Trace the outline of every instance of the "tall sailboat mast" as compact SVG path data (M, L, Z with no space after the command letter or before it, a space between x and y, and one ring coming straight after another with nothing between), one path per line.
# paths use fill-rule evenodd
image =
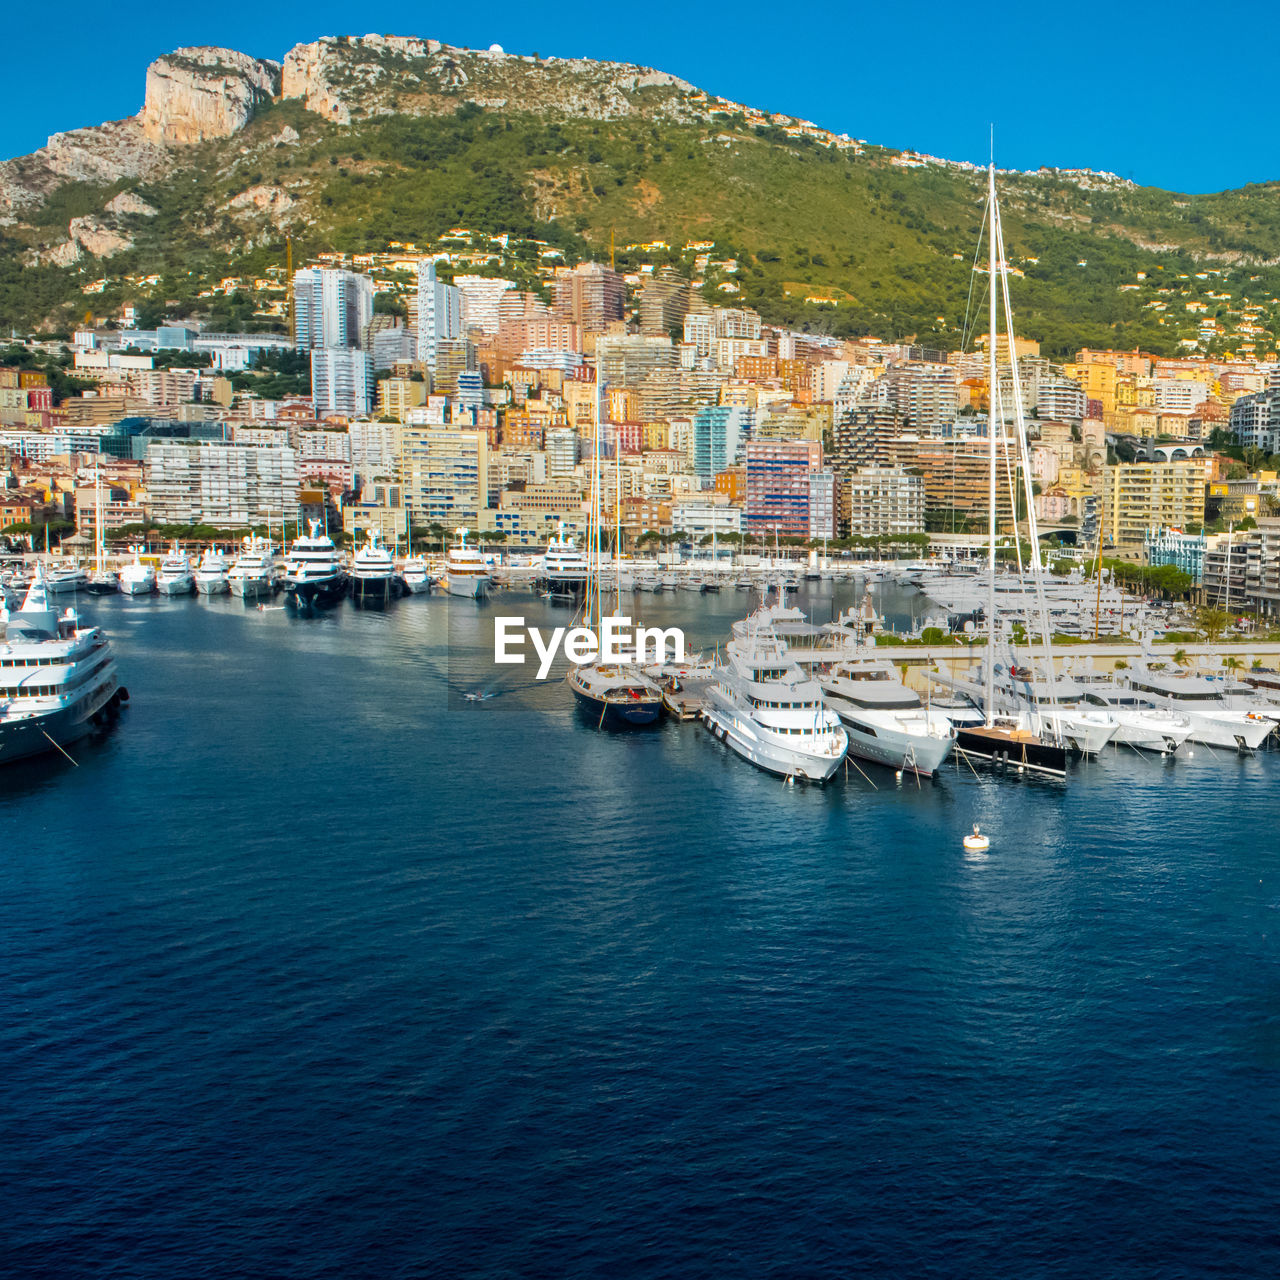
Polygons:
M988 563L987 644L984 705L987 727L993 725L994 689L994 672L996 541L996 416L999 399L997 364L997 296L996 292L997 262L996 238L994 227L996 211L995 169L993 159L989 166L988 212L989 270L988 389L988 507Z

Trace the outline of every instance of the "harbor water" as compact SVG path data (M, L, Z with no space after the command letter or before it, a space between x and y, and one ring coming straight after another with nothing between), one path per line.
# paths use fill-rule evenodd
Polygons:
M83 611L110 632L132 704L110 736L0 773L0 953L6 1000L0 1027L0 1270L6 1277L839 1277L1274 1276L1280 1269L1280 848L1273 836L1280 754L1153 759L1111 750L1060 784L976 774L952 761L932 783L852 768L823 788L787 785L750 767L691 722L614 735L582 718L562 682L491 664L494 614L565 626L572 612L536 601L420 599L305 618L224 598L85 600ZM682 625L709 654L752 598L731 591L644 599L646 622ZM987 855L966 855L961 840L976 821L992 839ZM799 603L824 622L834 604L827 583Z

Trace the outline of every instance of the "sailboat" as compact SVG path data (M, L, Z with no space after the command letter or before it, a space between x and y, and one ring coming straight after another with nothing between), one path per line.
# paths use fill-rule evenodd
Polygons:
M572 665L566 679L580 709L600 727L624 728L652 725L660 719L663 710L662 689L633 664L595 662ZM588 564L583 606L583 625L594 633L599 643L602 617L601 563L602 521L600 450L600 436L602 400L599 369L597 372L596 422L594 431L591 509L588 531ZM614 616L621 616L621 575L614 573L615 600Z
M118 590L118 579L116 573L106 570L104 566L104 542L103 503L100 461L95 466L95 539L96 545L95 568L85 589L92 594L115 594Z
M1014 418L1031 536L1031 559L1040 619L1046 671L1052 673L1051 633L1044 596L1023 412L1001 220L992 160L988 172L988 494L988 595L985 613L987 640L982 701L983 724L956 723L956 749L970 756L1030 771L1065 778L1067 750L1056 730L1055 706L1047 718L1024 712L1015 717L996 717L996 662L997 420L1003 421L997 362L998 287L1003 304L1011 377ZM1016 547L1017 540L1016 501L1013 505ZM1048 685L1052 699L1052 678Z

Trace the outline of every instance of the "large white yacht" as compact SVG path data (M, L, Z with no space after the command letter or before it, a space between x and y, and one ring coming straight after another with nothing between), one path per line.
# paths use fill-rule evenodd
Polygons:
M161 594L172 595L183 595L195 593L194 574L189 557L181 551L175 542L170 552L162 562L156 580L156 587Z
M118 581L120 592L129 595L148 595L154 592L156 587L156 572L153 566L142 561L141 556L141 548L134 547L134 559L120 570Z
M227 585L231 595L248 600L270 596L273 590L277 563L274 546L269 538L253 535L243 539L241 552L234 561L227 574Z
M74 561L68 564L50 564L47 568L45 574L47 592L51 595L56 594L73 593L86 587L88 583L88 575L82 567Z
M788 657L785 643L769 630L762 631L729 640L722 665L715 669L715 678L708 690L703 720L712 733L748 761L769 772L788 777L824 782L838 769L850 741L838 715L824 704L821 688Z
M229 591L227 559L219 549L212 548L203 552L195 573L195 584L198 593L206 595L224 594Z
M1153 704L1186 717L1190 722L1190 741L1242 751L1255 751L1275 728L1276 722L1267 715L1231 707L1223 696L1221 688L1209 680L1181 672L1147 665L1115 673L1116 684L1145 695Z
M1191 734L1191 723L1188 717L1157 705L1145 695L1134 690L1119 687L1108 678L1081 680L1085 703L1106 709L1118 724L1112 742L1162 754L1176 752Z
M945 713L925 706L915 692L905 686L891 662L870 656L841 661L818 680L826 702L839 716L848 731L850 754L880 764L925 775L934 774L952 752L956 731Z
M43 571L38 568L20 610L3 614L5 635L0 647L0 764L68 746L106 721L128 695L119 685L116 667L106 635L97 627L81 628L74 612L68 608L60 617L51 606Z
M331 604L341 599L347 588L347 577L340 564L335 546L331 538L321 534L319 521L309 521L309 534L295 539L290 550L284 581L288 600L300 608L308 608Z
M551 594L578 593L584 589L587 580L589 564L585 551L576 546L571 536L566 538L563 522L558 527L557 535L549 542L544 558L540 584Z
M487 595L490 584L490 578L488 566L480 552L466 544L467 530L461 527L457 532L459 541L449 549L446 562L447 588L450 595L480 599Z
M382 544L378 531L372 529L368 532L366 544L355 553L352 563L351 576L351 588L353 599L361 603L386 603L397 595L397 587L394 563L389 552Z

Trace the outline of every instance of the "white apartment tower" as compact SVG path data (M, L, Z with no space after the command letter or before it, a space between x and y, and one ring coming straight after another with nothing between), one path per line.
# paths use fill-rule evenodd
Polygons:
M419 260L417 290L417 358L431 369L435 369L437 342L455 340L463 337L462 292L455 286L437 280L435 259Z
M295 272L293 282L295 347L300 350L358 348L362 345L362 332L373 316L373 285L369 277L345 270L329 268L304 268Z
M348 418L365 416L369 413L373 383L373 368L369 355L364 351L336 349L316 349L311 352L312 397L317 417L327 414L339 414Z

